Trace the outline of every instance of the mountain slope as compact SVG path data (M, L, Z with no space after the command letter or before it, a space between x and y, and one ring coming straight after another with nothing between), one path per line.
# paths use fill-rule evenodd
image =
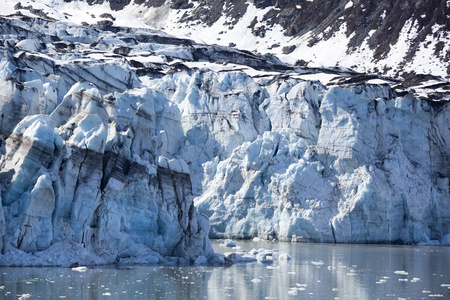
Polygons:
M176 36L184 36L209 44L234 45L238 48L260 53L273 53L286 62L312 66L339 66L351 67L357 71L374 73L398 77L407 72L448 77L450 73L449 65L450 53L449 19L450 11L450 4L447 0L431 1L371 1L367 0L315 1L306 0L290 1L248 1L180 0L131 0L89 1L85 2L71 1L58 2L46 0L14 7L23 13L30 13L32 5L35 13L56 10L46 15L50 17L64 11L68 20L96 24L101 18L102 12L108 12L111 17L105 19L115 25L137 24L136 19L157 29L161 29ZM81 14L70 14L78 9ZM16 0L5 0L10 3L16 3ZM130 16L136 17L131 21Z
M209 44L215 43L223 45L234 44L239 48L262 53L272 53L291 63L299 62L319 66L331 66L338 65L350 67L362 72L369 72L397 76L406 71L443 76L449 76L450 43L449 26L450 4L447 0L433 1L371 1L367 0L355 1L310 1L306 0L292 1L216 1L212 0L140 1L112 1L109 2L111 9L133 15L158 29L163 29L174 34L183 34L203 40Z

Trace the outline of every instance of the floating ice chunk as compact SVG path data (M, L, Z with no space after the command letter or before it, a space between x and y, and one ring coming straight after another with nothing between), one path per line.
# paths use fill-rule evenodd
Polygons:
M236 247L236 242L230 239L227 239L224 241L225 242L219 245L221 247Z
M408 279L404 278L406 279L399 278L398 281L404 282L408 282Z
M311 261L311 264L318 266L320 266L324 264L324 262L322 261Z
M79 267L77 267L71 268L72 271L79 272L85 272L89 269L87 267L83 266Z
M398 270L394 272L395 274L402 275L408 275L409 273L405 271L401 270Z
M259 242L262 240L258 237L255 237L251 240L254 242Z
M411 282L417 282L422 280L419 278L413 277L415 278L411 279Z
M17 299L20 300L29 299L31 296L31 294L23 294Z
M211 260L210 258L211 262L221 264L219 265L224 265L225 263L225 255L219 253L215 253L212 259Z
M225 253L225 257L226 257L230 260L235 263L242 262L253 262L257 260L255 257L244 252L227 252L229 253Z
M292 288L288 291L288 295L294 296L298 295L298 293L297 289L293 288Z
M252 255L255 255L256 256L260 251L256 249L253 249L248 252Z
M441 284L441 287L449 287L450 289L450 284Z
M261 279L257 278L255 278L251 280L251 282L256 283L260 283L261 281Z
M288 254L282 254L279 256L279 260L282 261L288 261L292 259L292 257Z
M259 262L263 263L270 264L274 262L274 257L269 253L267 253L261 252L257 254L256 258L258 261Z

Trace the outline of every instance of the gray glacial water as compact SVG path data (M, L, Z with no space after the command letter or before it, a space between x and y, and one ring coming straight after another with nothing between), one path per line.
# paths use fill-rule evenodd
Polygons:
M369 245L282 243L238 241L238 246L245 250L256 248L277 249L279 254L286 253L292 255L292 260L288 262L277 261L271 265L257 263L237 263L230 267L199 267L145 266L88 268L85 272L78 272L64 268L0 268L0 299L233 299L414 299L450 299L450 248L444 247ZM219 241L214 241L214 247L217 252L234 251L229 248L219 247Z

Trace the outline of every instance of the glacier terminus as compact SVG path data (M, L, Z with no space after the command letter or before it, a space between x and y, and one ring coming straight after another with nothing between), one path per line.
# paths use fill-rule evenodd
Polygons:
M144 26L116 26L107 13L95 25L70 22L43 9L34 9L15 1L15 9L0 17L0 182L1 194L0 217L0 265L21 266L169 263L225 263L223 255L214 254L209 238L252 239L340 243L384 243L450 245L450 82L443 76L421 76L399 77L368 74L343 67L311 67L289 64L270 54L262 55L232 47L206 44L193 39L176 37Z

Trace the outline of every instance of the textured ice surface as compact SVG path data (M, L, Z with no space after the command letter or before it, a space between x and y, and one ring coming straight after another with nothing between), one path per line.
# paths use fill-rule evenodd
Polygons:
M214 237L232 237L249 238L255 236L270 238L333 242L399 242L409 243L428 242L442 237L447 234L448 218L448 188L446 167L449 148L445 145L443 132L448 126L436 121L442 118L448 120L448 115L444 116L447 106L436 108L429 102L409 96L399 97L388 86L370 85L325 89L315 83L301 83L301 90L295 90L298 84L289 86L284 80L268 85L265 90L267 97L263 103L272 128L256 138L237 147L229 157L223 160L207 162L204 169L204 192L196 201L198 208L210 217L212 223L210 235ZM282 105L287 106L282 117L270 106L277 102L279 97L286 98ZM299 114L296 125L288 122L293 114ZM289 93L297 93L296 97L290 101Z
M24 118L6 140L5 153L1 161L2 175L7 183L2 196L3 204L5 248L7 252L0 260L4 264L35 264L29 259L13 260L9 255L20 250L26 252L45 251L64 242L70 248L79 247L94 257L87 260L78 253L72 257L69 255L56 260L42 260L38 264L107 263L122 261L128 263L162 262L167 256L176 256L187 261L194 260L199 256L212 258L213 253L207 238L208 222L194 211L188 167L184 161L172 159L166 164L154 165L154 139L156 128L152 124L154 112L154 99L138 98L130 91L126 96L133 106L123 109L119 100L113 104L105 102L93 84L76 83L51 115L35 115ZM123 128L118 121L128 116L129 121ZM130 115L121 116L122 111Z
M0 265L55 265L121 263L159 263L167 261L179 263L220 259L214 256L208 237L209 221L195 211L188 165L180 158L163 156L171 153L171 143L176 144L176 130L182 134L181 124L173 125L178 109L160 93L144 87L126 63L73 62L71 57L60 57L58 53L45 52L32 56L33 45L40 45L33 34L21 28L31 38L20 41L18 48L2 48L0 88L2 155L0 163L1 195L2 204L0 214L1 250ZM56 32L62 39L85 43L77 31L61 23ZM18 36L7 33L12 28L5 25L3 33L18 41ZM14 58L11 53L24 49L22 58ZM160 136L169 133L169 139Z
M0 220L0 265L56 265L118 263L196 262L201 265L207 260L224 261L223 257L214 256L208 237L277 239L299 241L374 243L385 242L450 244L449 165L450 108L447 102L419 98L407 93L398 93L388 85L366 84L325 86L319 82L299 79L298 74L306 71L280 64L272 57L255 56L223 47L199 45L143 30L124 30L118 34L110 31L36 19L32 27L27 18L1 18L0 73L1 147L0 176L1 193ZM215 70L186 67L183 60L214 64ZM221 64L227 63L257 72L254 77ZM268 75L264 67L275 72ZM259 259L270 261L267 255Z

